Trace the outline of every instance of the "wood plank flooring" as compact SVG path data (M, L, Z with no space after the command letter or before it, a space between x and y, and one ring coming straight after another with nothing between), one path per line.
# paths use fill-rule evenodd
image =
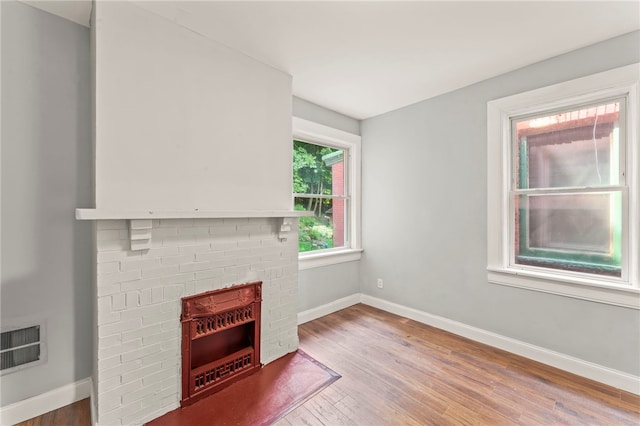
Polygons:
M342 375L340 379L277 422L275 426L408 425L640 425L640 397L416 322L363 305L357 305L299 326L301 349ZM19 426L60 425L89 425L88 416L70 417L63 423L33 419Z
M554 424L625 425L640 425L640 397L440 330L423 324L363 305L357 305L299 326L300 346L305 351L342 375L341 379L278 422L277 426L299 425L326 426L349 425L456 425L463 424L486 425L547 425Z
M26 421L17 424L14 426L90 426L91 422L90 403L89 398L82 400Z

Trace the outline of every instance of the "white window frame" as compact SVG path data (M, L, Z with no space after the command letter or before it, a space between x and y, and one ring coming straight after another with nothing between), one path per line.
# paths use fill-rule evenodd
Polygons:
M360 229L361 229L361 137L357 135L293 116L292 126L293 139L314 144L323 145L344 150L347 163L347 175L346 190L349 197L349 214L347 222L348 246L307 252L299 253L299 269L301 270L325 266L334 264L359 260L362 252Z
M640 63L627 66L488 102L487 106L488 194L487 229L488 251L488 282L539 291L636 309L640 309L640 145L639 135ZM511 174L511 118L544 111L579 105L614 97L626 97L626 181L628 189L627 210L622 214L629 230L626 243L627 257L625 278L617 278L566 272L547 268L526 268L511 264L510 207L509 193Z

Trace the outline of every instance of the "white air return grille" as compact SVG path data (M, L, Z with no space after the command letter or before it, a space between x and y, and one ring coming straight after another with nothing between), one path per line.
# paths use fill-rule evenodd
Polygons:
M29 364L35 363L42 360L43 355L42 346L42 335L43 328L40 324L3 332L0 335L0 371L6 373L14 370L22 366L26 367Z

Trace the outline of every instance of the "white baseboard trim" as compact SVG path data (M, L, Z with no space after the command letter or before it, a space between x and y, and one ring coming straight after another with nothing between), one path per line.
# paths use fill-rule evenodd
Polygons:
M361 293L357 293L352 295L336 300L327 304L298 313L298 325L303 324L310 321L346 308L361 302Z
M0 408L0 425L12 425L52 411L91 396L91 378L87 378L50 391Z
M445 318L371 296L362 294L361 303L435 327L475 341L489 345L551 366L584 377L639 395L640 395L640 377L609 368L524 342Z

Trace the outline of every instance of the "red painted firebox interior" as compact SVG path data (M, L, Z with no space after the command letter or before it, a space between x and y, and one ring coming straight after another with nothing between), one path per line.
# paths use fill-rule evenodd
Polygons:
M232 383L257 371L260 367L260 341L261 295L262 282L254 282L182 298L182 394L181 405L186 406L206 396L218 391Z

